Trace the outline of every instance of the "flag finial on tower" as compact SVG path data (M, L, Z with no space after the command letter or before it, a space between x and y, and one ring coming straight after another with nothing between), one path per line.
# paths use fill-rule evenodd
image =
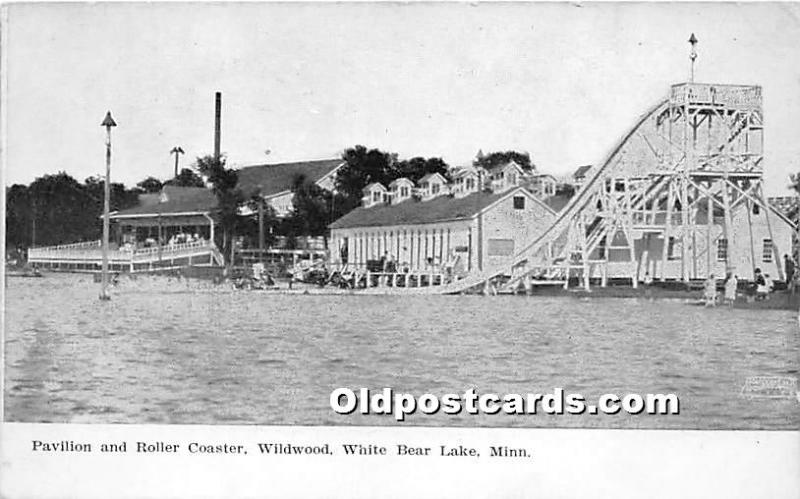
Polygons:
M690 61L690 82L693 83L694 81L695 65L695 61L697 58L696 46L699 40L696 38L694 33L692 33L688 41L691 46Z

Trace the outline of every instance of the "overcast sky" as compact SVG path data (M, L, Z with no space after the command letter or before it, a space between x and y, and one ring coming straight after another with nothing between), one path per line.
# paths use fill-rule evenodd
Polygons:
M132 185L149 174L166 180L173 170L170 148L178 144L185 150L184 165L213 150L213 101L215 90L223 91L222 149L233 165L338 157L345 147L360 143L408 156L440 156L453 165L469 163L478 150L527 150L541 170L560 175L601 160L641 113L667 95L669 85L688 79L688 37L693 31L698 39L697 82L760 84L764 87L767 192L786 195L787 174L800 170L800 6L787 4L412 4L142 4L29 4L9 6L6 186L63 170L81 180L104 170L104 130L99 126L108 108L119 125L114 131L113 180Z

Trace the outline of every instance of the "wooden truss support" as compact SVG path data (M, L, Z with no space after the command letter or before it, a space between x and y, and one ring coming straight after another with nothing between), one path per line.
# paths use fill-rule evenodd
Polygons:
M784 280L784 274L781 262L781 256L774 237L770 220L770 210L768 206L764 211L764 213L770 237L771 249L773 253L773 258L778 271L778 280ZM763 187L759 186L759 197L764 198L762 188Z
M667 273L667 266L669 257L672 219L674 203L674 183L670 182L668 190L666 215L665 222L663 247L662 248L662 255L661 278L662 282L666 281Z
M712 273L714 259L712 259L712 231L714 226L713 222L714 220L714 209L712 196L708 194L706 195L707 201L707 211L706 220L707 224L706 231L706 259L707 263L706 272L706 277L709 277Z

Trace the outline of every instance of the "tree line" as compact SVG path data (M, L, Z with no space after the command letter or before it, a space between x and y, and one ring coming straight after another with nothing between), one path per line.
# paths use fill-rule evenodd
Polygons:
M335 193L322 188L311 179L299 176L294 179L291 188L294 194L292 213L279 219L269 207L262 207L265 217L264 223L269 244L276 234L289 237L326 235L329 224L360 205L363 188L374 181L387 185L397 178L406 177L417 183L426 174L439 173L449 180L450 167L441 157L400 159L397 153L357 145L344 150L341 157L345 164L337 173ZM9 249L62 244L101 238L104 180L100 177L90 177L80 182L65 172L41 176L28 185L16 184L6 188L6 241ZM258 221L253 216L243 217L239 215L241 207L247 205L257 212L259 200L255 197L246 198L238 183L238 171L226 166L226 158L208 155L197 158L192 168L183 168L176 177L165 182L149 175L130 189L121 183L111 183L111 211L122 210L138 205L140 194L159 192L164 186L202 187L209 184L218 200L218 215L221 231L219 245L226 253L234 236L258 237ZM513 160L526 170L536 169L527 153L507 151L487 154L479 152L472 164L489 168Z
M55 174L48 174L36 179L28 185L16 184L6 188L6 244L9 249L65 244L81 241L95 240L101 238L104 197L104 178L95 176L89 177L81 182L63 171ZM166 182L162 182L152 177L147 177L132 188L127 188L124 184L112 182L110 192L110 207L112 211L125 209L138 205L140 194L159 192L164 185L193 186L204 186L202 178L190 169L183 169L177 177Z
M405 177L416 183L427 174L438 173L450 181L450 166L440 157L414 157L407 159L399 159L399 154L359 145L344 150L342 158L345 164L337 173L334 193L321 188L308 179L296 178L293 187L294 197L293 201L294 211L281 222L281 233L289 235L324 235L329 224L360 205L364 188L371 183L377 182L387 186L394 180ZM500 151L485 155L479 151L472 165L490 169L513 160L525 170L530 171L536 169L528 153L513 151Z

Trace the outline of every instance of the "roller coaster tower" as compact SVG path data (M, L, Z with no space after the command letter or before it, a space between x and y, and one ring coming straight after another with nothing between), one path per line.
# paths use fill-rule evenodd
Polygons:
M577 276L588 290L590 279L599 280L604 286L609 278L629 279L634 288L647 271L653 279L688 281L728 271L749 279L762 248L754 242L751 217L765 217L771 240L776 224L793 224L780 211L769 205L763 191L763 143L764 123L761 86L698 83L693 80L697 38L691 35L690 81L671 86L668 96L642 116L605 159L591 170L586 181L548 229L516 254L511 267L490 269L461 283L460 290L502 280L506 288L530 284L530 279L559 273L566 284ZM780 261L781 249L776 242L772 247L775 261Z

